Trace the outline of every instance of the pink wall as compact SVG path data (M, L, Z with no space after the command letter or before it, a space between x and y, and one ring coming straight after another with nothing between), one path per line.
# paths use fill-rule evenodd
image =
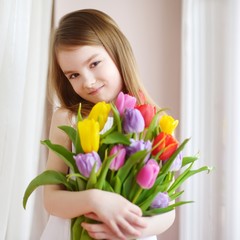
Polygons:
M173 115L175 118L179 119L180 109L180 73L181 35L181 0L130 0L123 0L119 1L107 0L83 0L79 1L73 0L55 0L55 25L64 14L71 11L83 8L93 8L101 10L113 17L127 37L131 44L136 57L142 80L144 85L152 97L160 107L166 107L170 108L169 114ZM167 239L178 240L178 216L173 226L165 233L159 236L159 239Z

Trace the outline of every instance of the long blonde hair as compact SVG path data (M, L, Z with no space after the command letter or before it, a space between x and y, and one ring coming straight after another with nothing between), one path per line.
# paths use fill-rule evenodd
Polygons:
M51 94L56 94L62 107L69 109L71 112L76 113L80 102L82 106L82 112L84 115L88 114L93 105L93 104L83 99L75 93L71 85L59 66L57 59L57 52L62 49L77 46L92 45L103 46L110 56L116 65L119 71L123 81L123 87L122 91L125 93L129 93L137 98L137 103L142 103L140 91L146 96L146 93L140 82L135 60L130 44L113 19L106 14L98 10L92 9L85 9L69 13L61 19L58 27L54 33L51 50L50 71L49 91Z

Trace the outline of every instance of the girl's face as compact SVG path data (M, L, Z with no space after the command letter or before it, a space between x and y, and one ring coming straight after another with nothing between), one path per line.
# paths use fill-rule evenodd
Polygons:
M95 103L102 101L108 102L114 100L122 89L123 83L121 76L116 66L111 58L105 49L101 46L80 46L77 47L61 50L58 52L57 56L60 67L72 86L75 92L81 97L86 100L90 102Z

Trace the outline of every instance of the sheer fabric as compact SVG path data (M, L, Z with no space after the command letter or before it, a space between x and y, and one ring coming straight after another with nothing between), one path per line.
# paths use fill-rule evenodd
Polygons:
M34 210L35 202L31 198L25 212L22 206L22 199L25 188L30 181L36 174L42 170L39 163L40 141L44 130L43 124L47 75L48 57L48 49L51 18L52 1L46 0L30 1L32 0L2 0L0 4L0 86L0 111L1 115L0 130L0 183L1 187L0 210L0 239L10 240L13 239L39 239L40 234L44 219L44 213L43 209L40 214ZM42 160L42 165L46 164Z
M239 217L240 185L239 171L240 165L239 157L240 109L239 105L240 101L240 72L239 68L240 54L240 18L239 14L240 2L232 0L194 0L183 0L183 13L182 66L182 84L181 133L182 137L192 137L188 149L189 154L200 152L199 165L207 165L215 167L210 175L198 175L186 184L184 199L195 200L194 204L180 208L180 240L210 240L214 239L223 240L228 239L235 240L240 239ZM191 231L188 230L191 225Z

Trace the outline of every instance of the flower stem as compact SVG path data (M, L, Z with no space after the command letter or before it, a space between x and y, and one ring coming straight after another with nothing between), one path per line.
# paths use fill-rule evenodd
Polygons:
M111 170L110 179L110 183L113 184L113 182L112 182L114 178L115 172L114 170Z
M132 201L132 203L136 203L136 202L142 191L142 188L139 188L137 192Z

